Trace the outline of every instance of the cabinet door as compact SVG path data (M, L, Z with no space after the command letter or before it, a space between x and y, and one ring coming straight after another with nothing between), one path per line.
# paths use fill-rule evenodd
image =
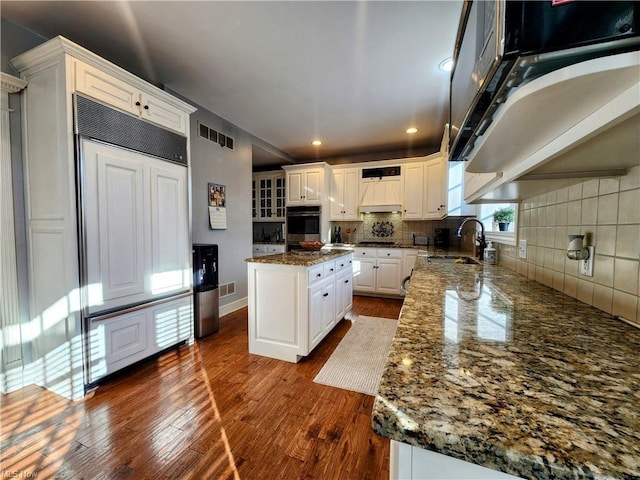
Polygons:
M402 269L402 261L398 259L377 259L376 278L376 291L379 293L397 295L401 294L400 286L402 278L401 279Z
M299 205L303 203L303 182L304 180L302 172L287 172L286 179L286 187L287 197L286 201L287 205Z
M327 334L332 329L336 323L336 306L335 283L335 277L331 277L331 279L325 283L324 282L322 297L322 327L324 332L323 336Z
M141 98L140 111L142 118L154 123L183 134L187 134L189 127L189 116L183 111L167 103L163 100L153 95L146 93L142 93Z
M445 198L445 178L446 180L444 160L438 159L424 164L424 182L426 190L424 213L424 217L428 219L440 219L445 217L447 213Z
M403 214L403 219L422 219L423 215L423 197L424 187L423 163L417 163L415 164L409 164L404 167L404 191Z
M274 213L273 220L280 221L284 221L286 212L285 208L286 194L286 185L285 176L283 173L282 175L276 176L273 181L274 183L273 195L274 203Z
M256 220L258 215L257 204L257 185L258 181L255 175L252 179L252 217L255 221Z
M320 284L313 287L309 288L309 347L308 351L310 351L322 340L324 332L323 331L323 294L324 292L322 284Z
M98 69L79 61L75 61L75 89L80 92L114 107L132 114L138 116L140 111L139 105L140 101L140 93L137 88Z
M342 198L343 200L343 220L359 220L358 201L359 196L358 189L360 182L360 169L346 169L344 175L344 190Z
M337 220L338 221L343 220L345 208L344 194L345 182L345 175L346 171L343 169L335 169L331 175L330 206L330 220Z
M353 263L353 290L359 292L375 292L376 290L375 274L376 270L376 258L354 258Z
M310 170L304 171L303 195L304 203L321 203L323 192L323 171L319 169Z
M417 258L417 250L411 249L407 249L404 254L403 261L403 267L402 278L411 275L414 266Z
M340 274L336 280L336 321L340 320L352 309L353 286L353 277L350 269Z
M145 156L89 141L83 141L85 172L83 195L85 200L86 262L90 312L121 306L145 299L145 254L148 241L144 234L148 231L148 200L147 181L144 166Z
M270 177L260 177L258 180L258 217L261 219L271 219L273 211L273 179Z
M190 284L190 250L186 242L189 237L188 224L187 167L157 160L149 159L152 165L150 169L151 187L151 259L152 263L151 292L153 296L188 289Z

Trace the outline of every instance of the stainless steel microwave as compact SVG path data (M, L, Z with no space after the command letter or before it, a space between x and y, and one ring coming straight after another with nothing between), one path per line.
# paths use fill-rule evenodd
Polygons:
M640 1L592 1L548 0L532 1L510 0L475 1L467 0L463 5L454 51L454 66L450 82L449 161L465 161L473 148L476 138L482 135L491 123L494 114L513 89L544 74L572 64L602 56L640 49Z

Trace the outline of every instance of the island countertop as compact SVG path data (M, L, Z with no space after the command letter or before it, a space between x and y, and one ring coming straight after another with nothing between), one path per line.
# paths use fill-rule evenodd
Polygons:
M640 330L603 312L500 266L433 264L418 256L372 413L373 428L379 434L394 440L528 479L640 478Z
M253 263L272 264L274 265L311 266L321 263L354 253L350 250L335 248L331 249L324 249L320 251L296 251L279 254L275 254L258 257L247 258L244 262Z

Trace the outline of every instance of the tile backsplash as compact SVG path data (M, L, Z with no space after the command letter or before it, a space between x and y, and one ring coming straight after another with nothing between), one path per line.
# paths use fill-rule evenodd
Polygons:
M517 246L497 245L499 263L533 279L604 311L640 325L640 166L632 169L626 176L620 177L593 179L523 201L519 207L518 239L527 240L527 259L518 258ZM595 255L592 278L579 273L579 262L565 257L569 234L585 234L584 246L595 246Z
M331 222L332 230L336 227L340 226L343 243L356 243L366 241L391 241L406 244L413 244L413 234L420 236L428 236L432 246L436 228L449 229L449 243L452 248L461 247L460 238L455 237L455 231L464 217L449 217L443 220L431 221L403 221L401 213L371 213L363 215L363 221L357 222ZM391 235L379 236L391 232ZM470 244L467 249L473 248Z

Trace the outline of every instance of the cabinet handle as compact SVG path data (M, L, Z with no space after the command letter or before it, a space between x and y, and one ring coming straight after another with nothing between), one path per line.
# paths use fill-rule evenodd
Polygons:
M390 256L390 253L387 253L387 256Z
M329 294L328 293L324 293L323 296L323 297L327 297Z
M138 100L135 104L136 106L140 106L141 104Z
M347 280L344 281L345 284L348 284L349 282L348 278Z
M344 264L341 264L340 267L344 267Z
M145 110L149 110L149 107L150 106L146 105L143 107Z
M332 268L331 267L330 272L333 272L335 270Z
M362 252L363 257L365 254L366 256L366 252Z
M315 276L318 278L322 276L322 275L323 274L319 273Z

